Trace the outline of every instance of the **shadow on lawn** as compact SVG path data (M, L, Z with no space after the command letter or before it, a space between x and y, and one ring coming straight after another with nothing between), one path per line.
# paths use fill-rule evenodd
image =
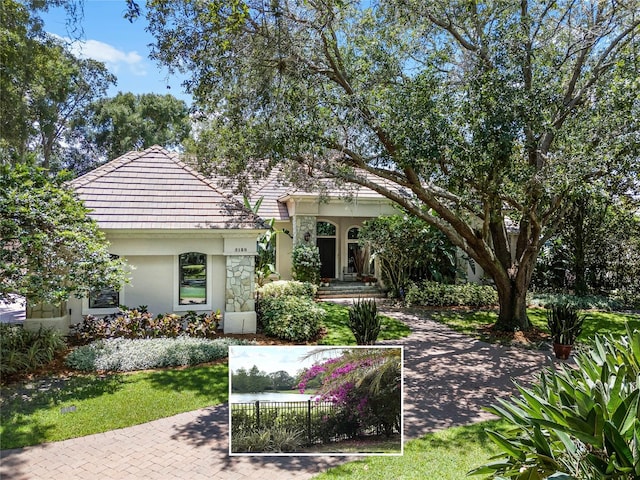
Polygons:
M48 410L57 405L99 397L106 394L112 394L119 390L126 381L122 374L107 375L75 376L63 378L50 378L42 379L29 383L16 385L2 388L0 399L0 423L3 424L0 449L13 448L17 445L32 445L44 442L47 437L47 432L53 429L55 425L39 423L36 413L40 410Z

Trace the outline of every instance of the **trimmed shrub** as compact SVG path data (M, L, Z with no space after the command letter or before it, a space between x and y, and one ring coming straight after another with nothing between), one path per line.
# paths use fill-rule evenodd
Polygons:
M593 295L583 296L579 296L564 294L542 293L537 293L532 295L529 301L530 305L538 307L547 308L551 305L564 304L572 306L582 310L595 309L605 311L616 311L624 308L625 305L614 299L606 297Z
M304 244L300 244L295 246L292 252L292 263L293 275L296 280L303 282L308 282L316 284L319 282L320 276L321 261L318 247Z
M141 339L128 339L120 338L95 341L88 345L78 347L67 356L66 363L71 368L86 371L130 371L165 367L195 365L228 357L228 345L241 345L251 343L246 341L229 338L224 338L212 340L191 338L182 336L177 338Z
M405 302L409 305L432 306L440 307L445 306L467 306L478 307L493 306L498 303L497 291L491 286L478 285L469 283L465 284L445 284L434 282L426 281L418 284L410 285L405 295Z
M286 281L282 280L269 283L258 289L259 298L276 297L289 296L314 298L317 292L317 287L314 283L295 281Z
M259 303L260 319L265 334L286 340L298 342L306 342L317 335L326 312L314 303L314 301L306 297L282 296L284 297L270 297L261 299Z
M544 370L530 388L518 387L521 395L487 409L509 423L509 433L487 432L504 453L493 458L494 462L474 470L474 474L491 475L495 478L532 479L554 478L561 479L607 479L630 480L640 478L640 420L639 409L640 387L640 331L631 332L627 323L627 335L620 338L596 336L594 348L576 354L576 367L563 364L558 368Z
M14 373L25 373L45 365L54 359L55 355L66 348L66 343L60 334L50 329L41 328L37 331L29 331L18 325L0 324L0 378Z

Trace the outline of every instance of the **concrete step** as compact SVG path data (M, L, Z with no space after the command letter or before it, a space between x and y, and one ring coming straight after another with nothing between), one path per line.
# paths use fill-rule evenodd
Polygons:
M318 298L359 298L364 297L383 298L387 296L378 286L366 286L365 284L358 282L334 282L328 287L319 287L317 294Z

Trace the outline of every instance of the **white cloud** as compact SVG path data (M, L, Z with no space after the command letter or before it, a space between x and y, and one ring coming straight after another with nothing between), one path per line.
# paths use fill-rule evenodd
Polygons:
M73 54L81 58L90 58L105 63L107 67L112 73L117 74L121 68L127 68L132 75L141 76L147 76L147 71L144 58L135 50L127 52L119 49L109 44L97 40L71 41L70 39L58 37L65 41Z

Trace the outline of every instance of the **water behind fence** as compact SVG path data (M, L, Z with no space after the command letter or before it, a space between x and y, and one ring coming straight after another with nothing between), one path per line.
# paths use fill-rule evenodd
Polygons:
M341 440L352 437L355 433L367 435L379 433L376 428L371 426L363 428L355 423L349 425L347 421L343 421L344 413L342 407L329 402L320 402L314 400L287 402L257 401L248 403L231 403L231 425L232 433L264 428L281 427L304 431L307 444L324 443Z

